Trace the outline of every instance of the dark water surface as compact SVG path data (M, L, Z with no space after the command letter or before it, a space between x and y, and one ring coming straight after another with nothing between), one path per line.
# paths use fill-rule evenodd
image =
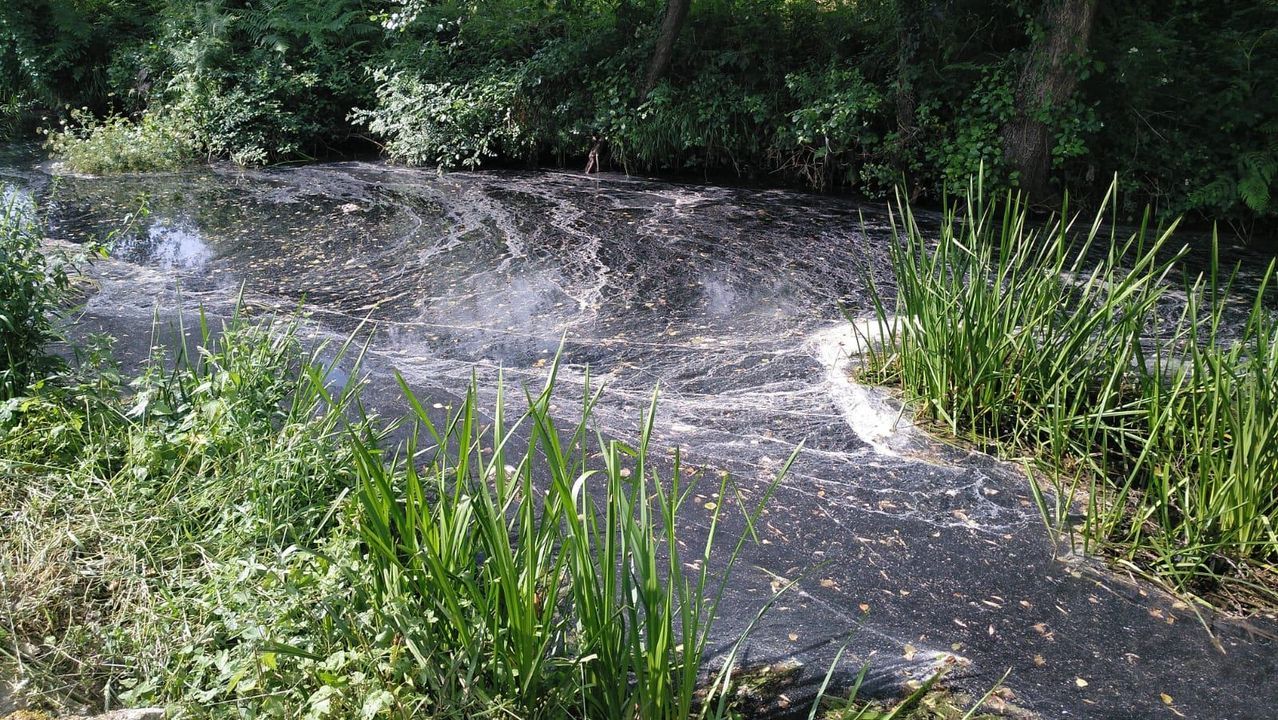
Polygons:
M367 318L376 332L369 357L371 402L393 409L390 372L395 368L432 400L453 397L475 373L490 399L499 370L509 383L541 383L563 338L566 386L579 385L585 371L607 387L598 417L604 432L631 438L654 387L662 387L658 447L681 447L698 468L730 470L755 497L800 442L805 448L764 516L763 544L747 549L718 625L725 641L746 624L782 579L800 579L753 634L748 660L779 665L792 682L775 704L806 717L806 702L839 647L852 639L839 676L846 681L868 659L873 687L881 692L948 664L950 685L979 696L1010 668L1008 702L1042 717L1278 718L1278 621L1260 617L1249 625L1207 619L1226 653L1217 651L1194 613L1156 589L1109 574L1092 561L1056 557L1021 475L1011 466L931 442L899 420L888 395L849 382L851 336L838 306L868 312L860 267L886 278L887 219L877 207L783 191L729 189L547 172L436 173L372 163L347 163L262 171L216 167L169 175L104 179L52 178L32 162L11 159L0 172L7 193L35 198L46 212L51 237L78 242L111 229L146 196L150 215L117 242L114 259L96 266L100 290L89 300L84 324L112 331L140 354L149 343L153 312L166 319L199 305L225 315L241 293L250 308L303 309L318 337L343 338ZM700 502L690 507L689 533L705 529Z

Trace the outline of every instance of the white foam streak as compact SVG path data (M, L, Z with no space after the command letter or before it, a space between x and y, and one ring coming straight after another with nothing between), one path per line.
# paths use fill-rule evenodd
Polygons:
M876 321L863 320L855 323L843 322L820 330L810 336L807 345L822 367L825 385L832 401L840 411L845 421L857 436L881 455L896 457L900 456L891 443L912 426L907 418L891 405L883 390L853 382L852 373L869 344L877 343L881 333Z

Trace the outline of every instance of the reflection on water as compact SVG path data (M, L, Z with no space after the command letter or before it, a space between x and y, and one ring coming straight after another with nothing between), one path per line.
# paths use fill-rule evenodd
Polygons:
M0 181L0 211L7 212L14 212L25 214L31 211L33 204L31 192L27 189L8 182Z
M196 270L207 264L213 257L213 252L204 240L198 227L188 219L161 218L156 222L136 233L127 234L117 240L111 248L112 255L126 261L152 265L165 269Z
M708 312L714 315L725 315L731 313L737 304L737 294L732 284L727 282L719 273L708 275L702 279L702 284L705 304Z

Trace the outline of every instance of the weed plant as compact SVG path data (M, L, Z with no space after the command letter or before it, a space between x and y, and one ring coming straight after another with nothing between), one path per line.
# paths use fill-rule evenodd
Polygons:
M84 110L72 112L70 124L64 120L60 127L47 133L46 148L75 172L101 175L121 173L175 170L187 165L195 158L196 149L192 131L170 117L147 113L137 122L116 114L99 120Z
M323 391L324 366L303 354L288 327L256 326L237 319L218 338L205 326L199 351L181 352L174 365L157 358L128 386L103 351L91 353L91 364L36 383L27 394L0 405L0 573L6 618L0 624L0 644L34 691L55 690L86 705L111 704L132 685L155 689L182 683L191 670L171 667L186 644L226 649L237 641L236 636L208 636L235 585L226 581L227 570L260 555L277 556L287 548L314 548L333 524L334 501L351 482L342 411L350 395Z
M43 252L41 238L31 215L12 199L0 206L0 401L7 400L22 392L30 381L51 369L54 362L46 352L46 345L56 338L55 311L68 299L70 287L67 258Z
M950 432L996 449L1010 457L1030 457L1052 484L1052 499L1034 489L1045 517L1057 530L1081 530L1085 548L1106 548L1132 566L1158 574L1182 591L1205 592L1228 588L1255 599L1278 600L1273 570L1278 557L1278 336L1273 315L1262 303L1274 272L1271 264L1237 331L1227 321L1238 305L1216 255L1207 271L1183 279L1184 300L1175 303L1177 268L1185 252L1171 241L1175 225L1155 233L1146 222L1128 237L1102 223L1114 200L1114 188L1089 226L1076 229L1074 220L1032 225L1027 204L1019 196L988 197L977 179L965 201L946 210L936 243L928 242L907 203L899 201L893 215L896 240L889 251L896 282L896 298L872 281L876 317L885 342L870 351L863 372L869 380L900 384L923 417L937 421ZM1070 513L1081 502L1082 521L1074 526Z

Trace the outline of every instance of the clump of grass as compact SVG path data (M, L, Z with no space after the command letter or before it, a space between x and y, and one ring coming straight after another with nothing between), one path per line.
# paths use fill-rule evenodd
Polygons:
M1019 197L987 198L977 180L964 204L946 210L935 245L928 241L907 204L900 201L893 214L896 239L890 251L896 282L895 299L871 281L876 317L885 342L868 353L863 373L874 381L900 384L925 418L935 419L950 432L992 447L1010 457L1031 457L1054 483L1056 506L1039 494L1045 515L1059 530L1065 527L1075 500L1083 499L1085 515L1080 527L1086 548L1104 548L1190 592L1248 585L1275 601L1278 587L1255 585L1278 562L1278 487L1278 339L1274 318L1261 302L1274 269L1270 267L1240 330L1229 333L1225 319L1234 311L1229 286L1216 261L1201 275L1183 280L1186 297L1179 315L1168 318L1173 277L1186 249L1172 245L1174 226L1155 233L1145 223L1129 237L1101 229L1114 189L1089 226L1077 230L1071 220L1031 226L1027 205Z
M369 548L378 611L420 666L448 669L433 679L427 713L449 708L478 711L493 703L520 717L657 718L722 717L728 709L730 659L717 679L707 685L702 676L704 655L723 586L747 534L713 558L720 517L730 500L727 476L720 479L717 504L708 510L709 531L690 564L675 522L694 490L676 453L664 478L650 452L656 399L645 417L636 447L591 433L589 419L599 396L587 390L584 405L571 427L562 427L550 416L554 371L543 393L527 397L528 411L507 428L500 393L491 427L481 427L473 387L444 427L438 427L406 388L418 424L401 460L388 463L364 449L357 450L361 536ZM742 508L750 528L766 497L754 509ZM428 434L429 450L419 451L420 430ZM523 447L514 439L521 430L530 437ZM712 563L721 569L718 583L711 574Z
M177 170L191 163L197 151L193 133L172 117L148 113L135 121L117 114L99 119L84 109L71 112L70 123L64 120L59 128L47 132L46 146L52 155L77 172L100 175L133 172Z
M350 395L323 391L326 366L303 352L289 326L255 325L237 317L216 339L205 325L202 344L169 363L158 357L128 386L103 350L90 365L40 381L25 395L0 405L0 603L0 651L12 660L32 697L69 698L88 706L114 703L116 695L131 685L181 683L182 674L172 663L188 642L214 651L220 639L207 636L235 586L225 575L256 555L277 556L287 547L316 548L333 522L333 502L352 481L343 412Z
M1163 352L1153 358L1150 374L1149 445L1139 465L1150 468L1144 498L1130 527L1132 544L1150 544L1159 570L1182 586L1192 586L1199 578L1216 581L1225 576L1248 581L1271 600L1278 598L1278 575L1274 571L1278 556L1278 322L1263 302L1274 275L1274 264L1268 267L1241 329L1226 332L1225 320L1232 281L1221 285L1214 260L1212 271L1189 287L1189 300L1175 338L1177 351ZM1142 535L1148 526L1160 529L1164 535ZM1102 530L1119 522L1112 511Z

